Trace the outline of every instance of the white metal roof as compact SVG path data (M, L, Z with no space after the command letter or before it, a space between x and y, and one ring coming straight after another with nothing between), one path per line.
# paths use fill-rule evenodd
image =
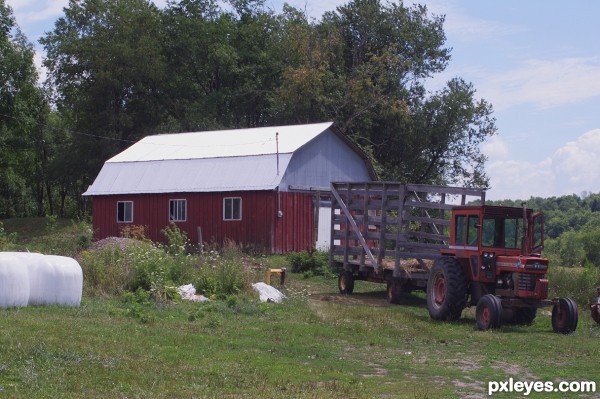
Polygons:
M106 162L94 182L83 195L89 196L100 195L217 191L271 190L278 187L294 152L330 128L332 122L316 124L200 132L156 135L146 137Z
M277 174L277 155L267 155L244 157L180 160L172 160L133 162L106 162L97 178L84 195L104 195L127 194L191 192L216 192L262 190L271 190L276 188L279 184L291 158L292 154L279 154L279 174Z
M186 159L197 159L275 154L278 148L280 154L285 153L292 153L330 127L332 122L315 124L228 130L152 135L144 138L127 149L107 161L108 163Z

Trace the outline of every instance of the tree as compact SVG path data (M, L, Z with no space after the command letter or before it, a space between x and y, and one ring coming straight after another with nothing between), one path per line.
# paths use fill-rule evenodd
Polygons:
M42 91L37 85L38 76L33 60L34 51L32 46L21 32L14 20L11 8L6 5L4 0L0 0L0 217L10 217L27 215L33 213L44 214L44 177L40 168L43 167L40 150L42 142L40 138L43 133L42 127L48 111L48 106Z
M279 104L279 114L285 118L293 117L298 123L325 119L334 120L337 126L373 156L382 171L382 178L419 183L456 183L486 187L489 183L484 171L485 158L478 146L496 131L491 105L483 100L476 100L474 87L460 79L449 81L445 89L433 94L425 92L424 82L434 74L443 70L449 61L450 51L444 47L443 17L429 16L425 6L382 5L379 0L355 0L322 17L323 21L318 26L309 26L300 17L293 20L298 42L297 47L305 57L298 65L290 65L286 69L274 103Z
M80 173L73 179L80 179L84 187L92 181L104 161L144 135L153 133L164 117L163 86L167 71L162 47L163 37L161 13L149 0L70 0L65 10L65 15L57 20L53 31L40 40L47 52L47 58L44 63L48 70L47 86L55 92L53 100L63 119L71 126L76 142L73 148L77 153L79 164L74 173Z
M483 157L478 145L495 131L491 106L483 100L476 100L474 86L459 79L450 80L446 88L436 93L426 93L425 81L445 68L450 58L450 50L444 47L443 17L430 15L424 6L405 7L401 4L383 4L378 0L354 0L325 15L319 23L311 21L300 11L287 5L280 15L265 9L263 0L230 0L231 10L223 11L218 0L170 0L164 10L159 10L148 0L70 0L64 15L42 41L47 51L48 84L61 119L72 133L72 149L79 159L78 175L73 178L83 187L90 183L104 161L142 136L154 133L332 121L370 155L384 178L421 183L456 183L487 186Z

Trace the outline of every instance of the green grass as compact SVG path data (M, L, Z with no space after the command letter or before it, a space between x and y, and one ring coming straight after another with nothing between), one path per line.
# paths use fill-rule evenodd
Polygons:
M149 291L127 292L136 270L149 270L145 275L165 277L171 274L195 277L211 288L239 278L221 273L241 266L251 271L242 278L264 282L267 267L291 267L286 256L246 256L231 249L228 256L209 255L184 262L180 256L170 258L155 249L141 252L77 251L89 233L86 223L34 219L4 221L6 233L17 232L17 237L4 242L13 248L77 255L85 271L84 298L79 308L33 307L0 310L0 397L19 398L395 398L423 399L442 398L487 398L487 381L571 381L591 380L600 385L596 364L600 358L600 327L591 320L585 303L579 302L579 325L576 333L566 336L553 333L548 309L540 310L532 327L505 326L495 331L477 331L473 309L467 309L457 323L434 322L429 318L423 293L403 296L400 306L388 305L383 285L356 281L354 296L339 296L336 279L289 273L284 291L289 298L281 304L259 303L255 293L244 291L214 295L218 299L205 303L174 303L153 299ZM552 295L579 295L584 301L598 278L597 270L558 269L550 274ZM569 398L568 394L533 393L530 397ZM516 393L498 393L493 397L504 398L524 397ZM571 394L577 398L594 398L597 394ZM129 268L131 277L122 271Z
M67 256L75 256L92 242L92 229L90 223L49 217L47 218L24 218L8 219L0 221L0 250L9 251L23 251L38 252L48 254L57 254Z
M457 324L430 321L421 295L407 295L400 306L388 306L381 285L358 282L356 295L344 297L336 293L336 281L319 278L305 280L300 275L291 275L286 291L290 297L284 304L263 304L248 296L200 304L184 303L173 305L143 304L143 310L148 316L144 321L132 316L130 304L117 299L85 299L79 308L33 307L0 311L0 395L17 398L91 397L192 398L439 398L487 397L487 381L513 378L526 381L595 380L598 384L597 362L600 357L600 330L586 314L581 314L578 332L568 336L553 334L548 314L541 313L531 327L506 326L497 331L481 332L476 330L472 310L467 310ZM514 398L515 394L498 394L497 397ZM543 394L547 398L564 396Z

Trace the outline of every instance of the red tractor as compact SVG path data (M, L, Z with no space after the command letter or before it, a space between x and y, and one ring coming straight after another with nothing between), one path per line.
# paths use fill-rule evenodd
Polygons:
M427 302L430 315L435 319L456 319L466 305L477 305L476 318L478 327L483 330L500 327L504 321L520 324L531 324L539 307L552 306L552 325L554 330L561 333L570 333L576 330L578 319L577 305L570 298L548 299L548 259L541 256L544 240L543 213L533 214L532 209L484 205L455 207L452 211L450 230L450 245L441 251L442 256L434 261L427 287Z

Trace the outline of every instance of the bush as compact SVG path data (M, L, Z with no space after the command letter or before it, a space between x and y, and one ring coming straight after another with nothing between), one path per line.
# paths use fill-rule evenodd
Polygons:
M576 301L580 309L585 309L588 303L596 297L596 287L600 285L600 269L590 264L585 267L578 268L551 267L548 276L550 284L550 297L569 297Z
M171 225L164 228L161 232L168 242L165 246L165 250L172 255L182 255L186 253L186 249L189 244L189 241L186 233L180 229L173 222Z
M308 275L327 275L331 273L331 269L329 267L329 257L328 253L320 251L316 251L312 252L300 252L290 253L286 256L291 268L292 273L305 273Z
M178 299L177 286L192 283L198 292L211 297L222 298L239 293L250 288L250 278L242 262L242 254L234 245L230 245L221 253L212 251L200 256L180 253L172 254L167 246L162 246L146 241L136 241L122 248L116 245L93 251L83 251L80 257L80 263L84 272L84 287L90 295L119 295L125 292L136 292L140 290L147 292L155 302L173 301Z
M108 246L101 249L93 251L83 251L79 257L79 262L82 268L84 277L84 290L91 295L118 295L126 291L131 287L135 272L132 264L123 260L126 256L126 252L117 246Z
M246 289L249 289L250 284L250 280L241 260L241 254L230 247L222 254L215 251L208 252L199 257L200 263L193 283L197 291L208 297L214 297L222 299L230 295L237 294Z

